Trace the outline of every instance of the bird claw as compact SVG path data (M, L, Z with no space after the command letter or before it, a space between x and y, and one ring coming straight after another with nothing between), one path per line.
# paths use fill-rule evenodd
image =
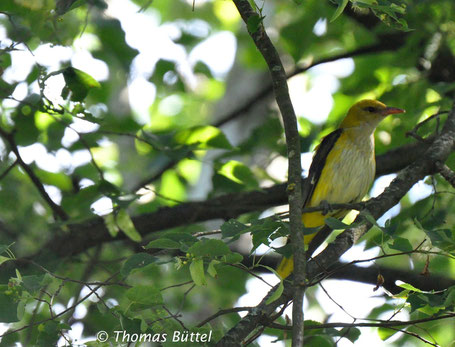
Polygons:
M331 205L326 200L322 200L320 204L322 207L323 208L322 213L324 216L328 214L329 212L333 212L333 209Z

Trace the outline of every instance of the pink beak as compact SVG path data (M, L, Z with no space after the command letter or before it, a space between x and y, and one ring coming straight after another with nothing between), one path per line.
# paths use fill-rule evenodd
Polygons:
M381 113L385 116L392 114L397 114L404 113L407 112L403 109L398 108L394 107L386 107Z

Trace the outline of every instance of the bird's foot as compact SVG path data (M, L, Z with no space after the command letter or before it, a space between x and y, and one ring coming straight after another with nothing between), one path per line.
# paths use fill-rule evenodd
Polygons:
M329 203L328 201L324 200L323 199L320 203L323 209L322 212L323 215L327 215L329 212L333 212L334 211L332 207Z

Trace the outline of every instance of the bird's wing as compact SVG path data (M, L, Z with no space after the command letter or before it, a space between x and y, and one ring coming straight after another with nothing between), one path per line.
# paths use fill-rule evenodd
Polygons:
M303 190L303 207L305 207L310 201L316 186L318 182L326 162L327 157L330 152L338 139L341 135L344 129L337 129L326 136L322 139L321 143L317 146L315 154L312 161L307 179L304 181Z

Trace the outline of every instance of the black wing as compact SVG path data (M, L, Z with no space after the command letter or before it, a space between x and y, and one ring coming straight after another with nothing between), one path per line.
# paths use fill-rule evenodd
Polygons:
M310 200L321 175L323 169L325 165L326 160L329 153L338 139L341 135L344 129L338 129L325 136L322 140L317 149L312 161L309 172L308 176L304 182L303 187L303 207L305 207Z

